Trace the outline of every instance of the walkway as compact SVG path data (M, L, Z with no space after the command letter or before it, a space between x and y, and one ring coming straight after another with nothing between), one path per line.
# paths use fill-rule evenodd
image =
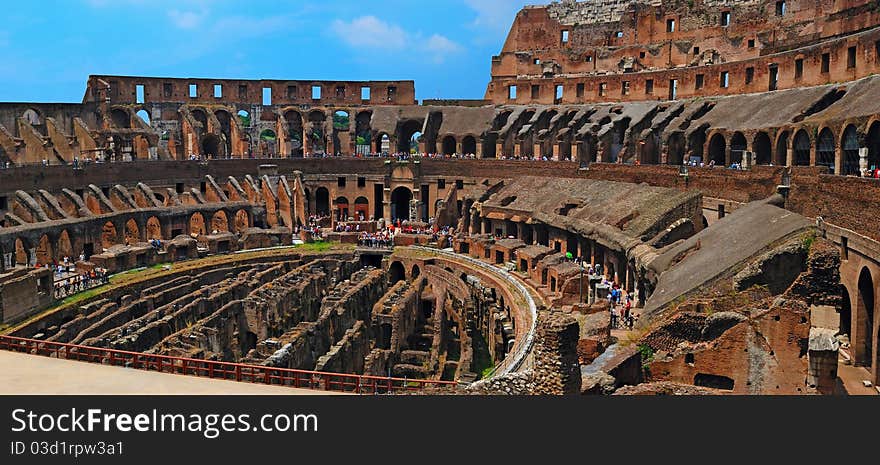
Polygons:
M177 395L331 395L336 393L237 382L168 374L101 365L0 351L0 365L3 369L0 373L0 395Z

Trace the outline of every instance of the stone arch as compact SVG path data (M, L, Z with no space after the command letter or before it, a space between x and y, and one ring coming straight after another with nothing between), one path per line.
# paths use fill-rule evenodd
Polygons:
M328 189L324 187L319 187L316 191L315 197L316 199L316 214L320 216L328 216L331 210L330 201L330 194Z
M772 143L769 136L766 132L758 132L753 141L753 151L755 155L755 163L758 165L770 165L772 162Z
M197 212L190 217L189 222L189 235L205 235L207 231L204 217L201 213Z
M38 110L32 108L28 108L22 115L22 119L27 123L32 126L42 126L44 123L44 119L41 114Z
M477 151L477 139L473 136L469 135L462 138L462 150L463 154L468 155L476 155Z
M37 243L36 252L36 263L43 266L51 264L55 261L54 252L51 240L47 234L42 235Z
M778 135L776 145L774 164L778 166L788 166L789 131L787 131L783 131Z
M57 250L58 257L63 258L63 257L74 258L74 252L70 236L67 230L63 230L60 234L57 243L56 252Z
M119 108L115 108L111 110L110 115L111 120L114 127L120 129L127 129L131 128L131 121L130 114L125 110Z
M404 266L400 261L395 261L390 265L389 272L390 285L392 286L397 283L406 279L406 271Z
M139 228L137 222L133 219L129 219L125 224L125 239L127 244L134 244L140 242L140 233Z
M860 144L858 132L856 126L850 124L844 130L841 143L843 155L841 165L842 170L841 174L845 176L856 176L860 175Z
M208 120L207 113L203 110L198 108L192 110L191 113L192 117L199 123L204 131L208 131Z
M309 125L306 136L308 140L311 154L325 154L327 144L324 126L327 116L323 111L315 109L308 113L308 117Z
M235 114L238 118L238 122L241 127L246 129L251 127L252 123L251 115L247 110L241 109Z
M157 217L153 216L148 219L146 223L146 240L162 240L163 238L161 222Z
M717 132L710 140L708 153L710 162L711 160L718 166L726 166L726 141L723 135Z
M642 164L649 165L655 165L659 164L659 160L658 137L652 132L639 142L639 159Z
M698 128L688 136L688 145L691 156L699 158L703 163L709 163L704 154L706 139L706 133L704 128Z
M456 154L456 146L457 144L454 136L448 135L442 139L442 155L452 155Z
M208 134L203 137L201 141L202 153L205 158L223 158L225 154L223 150L224 145L220 137L214 134Z
M355 118L355 139L356 153L357 155L366 156L371 154L372 150L371 144L372 138L372 127L371 129L372 112L368 111L360 111Z
M247 211L242 209L237 211L235 215L235 220L234 227L236 233L241 234L247 231L250 227L250 217Z
M855 324L855 339L853 343L855 351L856 365L871 366L874 346L874 324L876 301L874 279L869 269L865 267L860 272L857 291L856 306L853 313L856 319Z
M800 129L796 134L793 141L794 161L794 166L809 166L810 164L811 141L805 129Z
M402 221L406 221L410 219L410 205L413 198L413 194L411 190L404 186L400 186L393 191L391 197L391 205L392 221L395 221L399 219Z
M341 196L335 199L334 205L337 212L337 220L343 222L348 220L349 215L350 211L350 206L349 201L345 196Z
M743 164L743 155L749 149L745 135L741 132L735 132L731 138L730 143L730 164L734 163Z
M391 140L388 134L384 133L378 133L376 140L376 148L375 152L378 154L389 154L392 148Z
M299 158L304 155L304 146L303 135L304 127L302 114L296 111L291 110L284 113L284 118L287 123L288 141L288 145L290 149L290 157Z
M211 231L225 232L229 232L229 222L227 214L224 210L219 210L212 215L211 224Z
M137 117L147 126L151 126L151 119L149 113L144 109L140 109L136 114Z
M825 127L820 132L817 141L816 166L823 166L829 168L830 173L835 173L835 164L836 148L835 137L831 129Z
M421 134L423 127L423 123L422 121L410 119L403 121L398 124L397 142L398 141L397 153L411 153L412 149L412 143L413 137L417 134Z
M118 243L118 235L116 227L113 223L108 221L104 225L102 228L101 240L102 248L106 250L112 247Z
M865 141L868 149L868 169L875 169L880 168L880 121L875 121L870 124Z
M362 221L370 218L369 209L369 200L365 197L361 196L355 200L354 211L355 218Z
M676 132L671 135L667 143L667 164L672 165L683 165L685 161L686 142L682 133Z

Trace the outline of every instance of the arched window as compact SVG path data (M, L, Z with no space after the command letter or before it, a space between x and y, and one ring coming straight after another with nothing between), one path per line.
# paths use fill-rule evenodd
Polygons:
M845 130L843 138L843 148L842 175L847 176L858 176L860 173L860 153L859 155L860 145L857 130L855 126L850 125Z
M820 132L817 144L817 157L816 166L824 166L829 168L830 173L834 174L835 156L835 151L836 147L833 134L827 127Z
M794 141L794 166L810 166L810 154L811 146L809 137L805 131L801 130L796 135Z

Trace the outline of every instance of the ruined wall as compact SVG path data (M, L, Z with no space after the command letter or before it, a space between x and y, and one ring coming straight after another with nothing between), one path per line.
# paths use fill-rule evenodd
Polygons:
M535 385L534 394L543 395L575 395L580 393L581 381L581 376L577 353L577 347L579 336L579 329L577 321L572 317L558 313L542 312L539 316L538 332L534 352L535 362L534 375Z

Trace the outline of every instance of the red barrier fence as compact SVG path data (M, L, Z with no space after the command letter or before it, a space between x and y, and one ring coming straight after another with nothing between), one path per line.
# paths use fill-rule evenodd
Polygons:
M429 387L438 388L450 388L456 386L456 382L381 377L287 369L147 354L5 336L0 336L0 350L71 360L164 373L296 388L360 394L389 394L421 391Z

